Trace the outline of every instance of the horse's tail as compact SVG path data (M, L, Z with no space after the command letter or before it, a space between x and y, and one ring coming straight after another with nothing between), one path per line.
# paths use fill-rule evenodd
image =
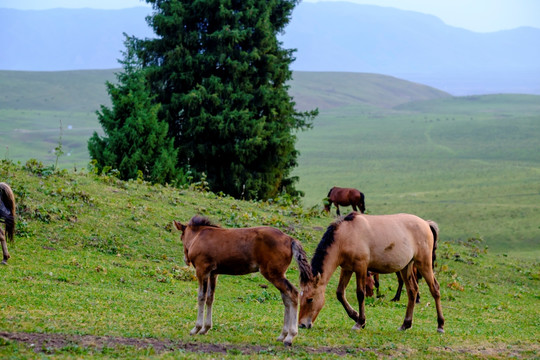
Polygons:
M433 243L432 256L432 265L433 269L435 267L436 253L437 246L437 242L439 235L439 228L437 223L431 220L426 220L429 225L434 239Z
M6 226L6 235L8 240L12 242L14 237L16 212L15 211L16 206L15 202L15 198L11 188L8 184L2 182L0 185L0 222L5 222Z
M293 256L297 263L299 268L300 274L300 278L301 284L305 284L311 282L313 277L311 266L307 258L307 256L300 242L294 239L293 240L291 246Z

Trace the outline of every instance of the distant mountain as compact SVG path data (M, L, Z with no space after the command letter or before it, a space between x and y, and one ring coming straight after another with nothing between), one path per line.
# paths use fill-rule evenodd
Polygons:
M540 93L540 29L526 28L490 33L478 33L446 25L438 18L420 13L389 8L340 2L325 2L311 3L303 2L294 10L292 20L281 39L287 48L297 48L296 59L292 69L307 71L348 71L386 74L429 85L456 95L479 93L507 92Z
M48 71L91 69L107 69L120 67L117 60L122 58L122 52L124 48L124 33L142 38L152 36L153 32L146 23L145 18L151 12L151 8L143 7L118 10L72 9L30 10L0 9L0 69L5 70Z
M280 38L286 48L297 48L296 59L291 69L305 71L329 71L385 74L432 86L456 95L504 92L540 94L540 29L526 28L490 33L477 33L449 26L433 16L390 8L341 2L302 3L294 10L291 22ZM123 32L140 37L154 36L144 19L152 10L143 7L121 10L61 9L34 11L0 9L0 69L37 71L116 68L123 49Z

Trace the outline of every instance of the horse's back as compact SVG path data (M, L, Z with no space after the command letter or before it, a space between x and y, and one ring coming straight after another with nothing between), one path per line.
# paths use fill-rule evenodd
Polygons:
M258 271L261 265L265 266L270 262L278 263L285 262L290 263L292 255L291 244L292 238L277 229L270 227L232 228L209 228L200 231L196 248L190 250L190 255L194 260L195 267L197 264L196 258L200 257L207 263L211 263L217 273L228 274L245 274Z
M349 225L354 245L358 250L361 256L367 256L369 259L369 268L374 271L381 273L387 273L399 271L407 265L419 253L419 249L425 248L429 245L428 232L431 233L428 223L416 215L408 214L378 215L365 215L356 213Z
M358 190L354 188L347 188L333 187L330 191L328 196L330 200L339 204L339 205L346 206L353 204L356 204L360 202L362 198L362 193Z

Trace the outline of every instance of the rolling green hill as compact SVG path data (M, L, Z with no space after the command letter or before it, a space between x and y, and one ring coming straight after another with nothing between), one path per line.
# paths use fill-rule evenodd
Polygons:
M384 108L390 108L413 101L420 101L451 97L450 95L434 88L388 76L375 74L332 72L294 72L290 93L293 97L299 109L306 110L317 108L323 110L358 105L363 105L367 107Z
M540 95L493 95L456 98L432 88L385 76L366 74L324 73L301 73L294 73L290 91L300 109L320 108L321 112L312 129L298 134L299 166L293 173L300 177L299 188L305 192L304 207L319 206L332 185L356 187L365 193L368 211L372 213L411 212L440 222L444 240L465 241L471 238L482 238L494 251L520 253L534 257L539 255L540 223L540 189L538 183L540 171ZM87 139L99 128L94 111L100 104L109 102L103 82L114 79L113 70L106 71L46 73L0 72L0 120L0 158L24 162L32 157L48 165L56 163L54 149L60 142L66 154L58 159L61 166L68 169L85 168L88 162Z

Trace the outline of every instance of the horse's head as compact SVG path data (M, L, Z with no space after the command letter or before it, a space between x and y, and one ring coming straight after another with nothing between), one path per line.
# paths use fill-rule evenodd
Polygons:
M327 197L323 199L324 210L325 212L329 212L330 211L331 203L330 199Z
M174 225L177 230L181 231L181 242L183 243L184 253L184 259L185 263L189 266L191 262L190 261L188 257L188 246L186 246L186 234L188 233L187 228L188 230L188 225L184 225L176 220L172 220Z
M300 309L299 314L299 326L302 328L311 328L314 322L325 303L325 286L321 284L321 274L316 275L313 280L306 283L301 283Z

